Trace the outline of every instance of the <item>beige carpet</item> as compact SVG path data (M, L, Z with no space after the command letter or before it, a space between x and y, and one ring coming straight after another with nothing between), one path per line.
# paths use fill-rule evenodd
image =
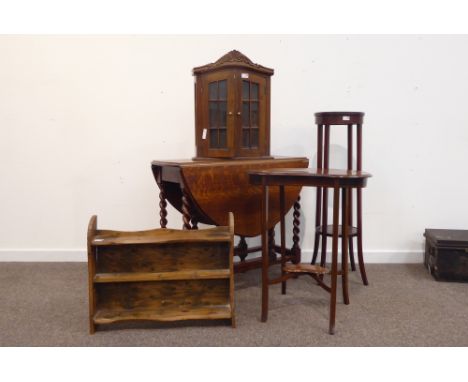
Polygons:
M234 329L223 323L158 324L118 325L117 329L99 331L94 335L88 335L87 310L87 272L85 263L0 263L0 346L7 346L468 346L468 284L435 282L421 265L368 265L369 287L362 286L357 272L350 275L350 306L344 306L340 295L337 310L336 335L328 335L328 294L314 284L312 278L304 277L288 282L288 295L282 296L279 285L270 288L270 309L268 323L260 323L260 275L257 271L236 275L236 310L238 327Z

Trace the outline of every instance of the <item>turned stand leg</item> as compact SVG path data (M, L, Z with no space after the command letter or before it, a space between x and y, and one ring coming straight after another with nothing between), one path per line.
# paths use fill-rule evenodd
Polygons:
M343 296L344 304L349 305L348 277L348 221L349 207L348 203L349 199L348 195L349 191L345 187L342 190L342 238L341 242L342 246L342 284Z
M330 310L329 325L329 333L334 334L335 327L336 307L337 279L337 272L338 246L339 212L339 193L340 189L335 186L333 196L333 229L332 252L331 282Z
M279 196L280 198L280 233L281 255L281 276L284 277L286 273L285 274L284 268L286 264L286 259L285 236L285 197L284 186L280 186L279 190L280 190ZM281 293L286 295L286 281L282 281L281 286Z
M368 281L364 264L363 254L362 235L362 190L359 188L357 191L357 235L358 253L359 267L361 275L362 280L364 285L368 285Z
M269 262L269 253L267 232L268 230L267 226L268 224L268 209L269 211L268 199L269 187L263 184L262 189L262 204L261 209L262 213L261 220L262 265L262 308L261 321L266 323L268 316L268 298L269 278L268 274Z
M320 234L318 231L318 227L320 227L321 223L322 192L322 188L317 188L316 207L315 233L314 246L313 255L312 259L311 264L315 264L317 259L320 242Z
M354 254L354 250L353 237L349 235L351 233L349 232L348 231L349 255L351 270L354 271L356 270ZM348 218L347 220L350 228L354 227L353 226L353 203L352 194L353 190L352 189L349 191L348 210Z
M352 134L353 126L354 125L350 124L347 127L347 136L348 140L347 151L348 156L347 161L348 166L347 167L348 170L352 170L353 166L353 138ZM353 239L350 235L348 239L349 243L349 253L351 268L355 272L355 261L354 256ZM348 202L348 215L347 223L351 227L353 226L352 211L352 192ZM346 240L343 237L342 240Z
M364 285L368 285L367 277L364 265L363 253L362 236L362 189L358 187L357 192L357 238L358 254L359 266L362 280ZM362 170L362 124L357 124L357 170L360 171Z
M322 219L322 223L321 228L322 226L321 255L320 266L325 267L326 260L327 242L327 236L328 214L328 189L324 187L323 192L323 198ZM323 275L320 275L320 278L323 279Z
M328 189L324 187L323 192L322 215L322 221L321 225L322 229L322 244L321 259L320 266L325 267L326 260L327 240L328 211ZM329 169L330 139L330 125L325 125L324 148L323 169L328 170ZM321 279L323 279L323 275L320 275Z
M314 249L311 264L314 265L317 259L320 242L320 234L317 228L321 226L321 218L322 196L322 188L318 187L316 193L316 207L315 232ZM317 169L323 169L323 144L324 146L323 137L323 125L319 124L317 127Z

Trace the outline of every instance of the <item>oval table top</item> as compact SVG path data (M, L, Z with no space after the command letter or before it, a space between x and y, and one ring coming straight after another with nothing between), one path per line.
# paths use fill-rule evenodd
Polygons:
M255 171L249 171L249 180L251 184L258 185L285 185L308 186L333 187L366 187L367 179L373 175L366 172L354 170L330 169L302 168L276 168L272 169Z
M304 157L274 157L269 159L254 158L238 160L234 159L230 160L186 160L152 161L153 172L160 188L164 190L168 201L177 209L182 212L182 193L180 189L183 188L193 210L201 223L227 226L228 212L233 212L235 221L234 229L236 235L248 237L258 236L260 234L261 188L249 182L249 172L278 168L306 168L308 164L308 159ZM271 195L269 227L273 228L280 220L279 209L279 190L272 190ZM293 207L300 193L301 186L292 186L285 189L286 202L286 211Z

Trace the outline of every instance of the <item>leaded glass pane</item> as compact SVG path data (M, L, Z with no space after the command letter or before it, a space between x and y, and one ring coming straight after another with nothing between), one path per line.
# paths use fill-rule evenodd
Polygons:
M218 147L221 148L227 148L227 130L223 128L221 129L219 129L219 143Z
M259 130L257 129L251 129L250 132L250 147L254 148L258 147L259 135Z
M258 112L258 107L259 103L257 102L252 102L250 103L251 111L251 120L250 118L251 127L258 127L259 125L259 120L258 122L259 117Z
M226 100L227 98L227 81L225 80L223 80L218 82L219 87L218 90L218 99L221 100Z
M249 106L249 102L243 102L242 109L242 126L245 127L250 127L250 119Z
M253 100L258 100L259 89L259 85L257 83L253 83L252 81L251 85L251 89L250 99Z
M210 148L218 148L218 129L210 129L209 132L209 136L210 142L209 140L210 146Z
M219 124L219 126L220 128L228 126L227 125L227 102L225 101L220 101L218 104Z
M242 146L245 148L249 148L250 144L249 134L249 130L247 127L246 129L242 129Z
M212 100L217 100L218 98L218 82L212 82L210 83L209 84L209 99Z
M249 100L250 95L249 94L249 88L250 84L249 81L242 80L242 99L245 100Z
M209 103L209 126L210 128L214 128L218 127L218 106L217 102L211 101Z

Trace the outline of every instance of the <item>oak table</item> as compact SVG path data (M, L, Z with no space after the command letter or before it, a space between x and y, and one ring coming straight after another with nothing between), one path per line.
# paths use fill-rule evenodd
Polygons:
M250 253L259 251L261 247L248 248L245 238L259 236L261 232L260 217L261 195L261 188L249 184L248 171L265 170L282 167L295 168L307 168L309 161L304 157L273 157L258 159L216 159L156 160L152 162L152 171L159 188L160 225L164 229L167 225L167 201L182 214L183 229L197 229L199 223L220 226L227 225L228 212L234 212L235 224L234 231L236 235L240 236L240 241L235 250L235 254L240 257L241 261L235 263L235 272L261 267L261 259L246 260L246 256ZM293 247L287 250L287 256L295 263L300 262L299 231L299 222L300 210L299 197L301 186L289 187L285 195L285 202L284 212L294 207L293 220ZM279 205L276 198L270 205L270 219L268 223L270 255L273 263L280 248L274 244L274 228L280 219Z
M372 175L361 171L325 169L293 169L289 168L249 172L249 179L251 184L261 186L262 191L261 202L262 274L262 312L261 321L266 323L268 315L268 291L269 285L282 283L282 293L286 294L286 280L298 274L308 274L313 276L322 288L330 292L329 334L334 334L335 326L337 280L338 273L342 276L343 295L345 304L349 304L348 287L348 250L347 241L349 233L347 224L343 224L342 243L342 271L338 272L338 250L340 189L342 196L342 222L348 222L350 193L353 188L361 189L367 185L367 178ZM281 218L281 260L282 268L280 278L269 280L269 264L267 231L270 227L269 210L269 204L274 201L274 195L270 195L270 189L273 185L279 189L280 216L284 216L286 188L302 186L319 187L325 189L332 188L334 192L333 197L333 222L332 231L333 235L331 272L320 266L306 264L286 265L285 250L285 241L284 218ZM327 286L322 280L324 273L331 273L331 287Z

